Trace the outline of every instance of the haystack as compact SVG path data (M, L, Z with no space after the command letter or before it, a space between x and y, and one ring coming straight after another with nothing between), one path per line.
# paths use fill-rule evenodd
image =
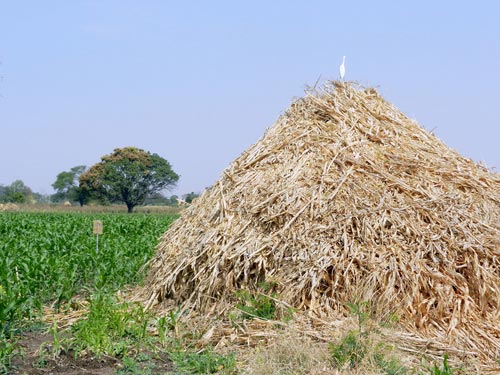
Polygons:
M143 298L149 306L172 300L187 310L208 313L221 311L230 304L237 289L256 289L262 281L272 282L281 300L323 320L345 312L346 302L370 301L374 316L397 313L405 329L493 359L500 353L500 176L456 152L386 101L372 88L365 89L350 83L331 82L295 101L262 138L239 157L224 171L222 177L186 210L164 235L152 260Z
M0 203L0 211L19 211L19 206L13 203L9 203L3 204Z

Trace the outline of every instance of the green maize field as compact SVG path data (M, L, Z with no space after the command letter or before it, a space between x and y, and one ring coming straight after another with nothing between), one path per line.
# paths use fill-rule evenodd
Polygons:
M9 338L24 325L40 317L44 305L53 304L57 306L77 295L87 294L92 290L114 291L127 285L139 283L143 278L140 269L152 256L159 238L177 216L173 215L66 213L49 213L3 212L0 216L0 337ZM99 237L99 250L96 249L96 236L92 231L92 220L102 220L104 231Z

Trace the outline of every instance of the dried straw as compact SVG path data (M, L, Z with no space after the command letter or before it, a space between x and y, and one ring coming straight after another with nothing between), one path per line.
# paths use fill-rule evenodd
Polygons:
M183 305L183 309L203 314L219 313L233 300L235 291L244 288L256 290L261 281L273 281L282 301L326 321L345 312L346 302L370 301L373 314L381 319L388 314L397 314L408 332L421 338L435 340L487 359L494 359L500 355L500 234L500 176L454 151L386 101L372 88L364 89L350 83L332 82L296 101L261 138L226 169L219 181L192 204L162 237L155 257L151 260L148 281L139 294L148 307L169 301Z

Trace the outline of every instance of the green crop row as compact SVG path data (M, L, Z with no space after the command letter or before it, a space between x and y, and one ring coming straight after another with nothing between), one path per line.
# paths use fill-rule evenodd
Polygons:
M139 282L144 277L138 271L154 253L159 237L175 219L175 215L145 215L70 213L34 213L13 212L0 214L0 336L9 337L19 328L21 323L40 316L43 305L51 303L58 305L89 290L115 290L125 285ZM93 220L102 220L104 229L103 234L99 236L99 246L96 250L96 236L92 230Z

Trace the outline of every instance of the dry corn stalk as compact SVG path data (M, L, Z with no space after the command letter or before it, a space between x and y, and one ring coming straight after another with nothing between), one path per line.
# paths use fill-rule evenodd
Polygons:
M220 180L191 205L163 236L156 255L150 263L149 278L140 296L149 307L169 299L189 310L205 313L219 312L233 298L235 290L243 288L255 289L261 281L275 281L280 299L323 320L345 311L346 302L370 301L374 314L381 317L389 313L397 314L408 331L491 359L500 355L500 329L498 323L500 306L500 176L454 151L386 101L373 88L364 89L348 83L332 82L294 102L260 140L241 155L224 171Z

